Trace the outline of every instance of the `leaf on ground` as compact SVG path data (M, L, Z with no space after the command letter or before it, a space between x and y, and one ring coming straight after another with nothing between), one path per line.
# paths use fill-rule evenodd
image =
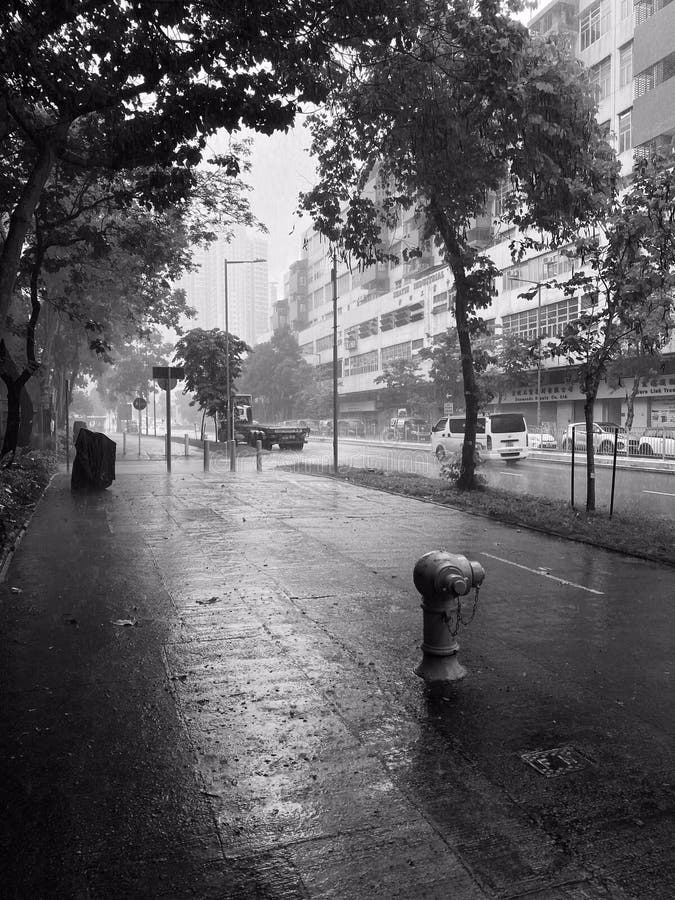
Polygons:
M139 624L135 618L133 619L123 619L111 620L111 624L118 626L136 626Z

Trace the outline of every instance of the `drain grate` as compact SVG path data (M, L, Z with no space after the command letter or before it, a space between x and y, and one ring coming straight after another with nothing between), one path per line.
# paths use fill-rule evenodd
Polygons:
M521 753L521 759L541 774L548 778L564 775L584 768L588 763L587 759L571 746L566 746L547 750L539 750Z

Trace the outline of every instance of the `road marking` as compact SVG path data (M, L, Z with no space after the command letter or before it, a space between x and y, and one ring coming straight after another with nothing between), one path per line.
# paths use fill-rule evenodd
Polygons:
M535 569L507 560L486 552L482 552L481 555L485 556L504 563L524 570L536 575L550 579L567 586L571 586L598 595L604 595L604 592L589 588L585 586L551 575L546 572L539 569Z
M522 473L510 472L504 472L500 473L503 478L503 476L520 477L524 477Z
M675 493L662 492L658 491L643 490L642 493L650 494L654 494L662 496L671 496L671 497L675 496Z

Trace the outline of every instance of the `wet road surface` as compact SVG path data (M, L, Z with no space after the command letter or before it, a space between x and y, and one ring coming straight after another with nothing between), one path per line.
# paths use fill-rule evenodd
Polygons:
M672 569L496 524L440 507L319 478L273 470L202 473L194 461L175 459L170 477L155 462L121 463L114 487L98 497L72 499L64 479L57 480L37 513L0 589L3 638L1 748L7 767L2 884L8 897L262 897L401 898L564 897L665 898L673 897L673 644ZM441 547L476 558L488 571L474 620L458 635L467 679L441 690L430 690L411 672L421 658L421 609L411 580L414 563L424 552ZM523 759L523 754L566 747L572 769L549 779Z

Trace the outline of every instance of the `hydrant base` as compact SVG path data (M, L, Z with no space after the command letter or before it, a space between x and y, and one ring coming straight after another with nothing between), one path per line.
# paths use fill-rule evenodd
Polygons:
M419 665L414 669L414 673L429 683L448 682L460 680L466 676L467 671L459 662L456 655L446 656L432 656L425 653L423 658Z

